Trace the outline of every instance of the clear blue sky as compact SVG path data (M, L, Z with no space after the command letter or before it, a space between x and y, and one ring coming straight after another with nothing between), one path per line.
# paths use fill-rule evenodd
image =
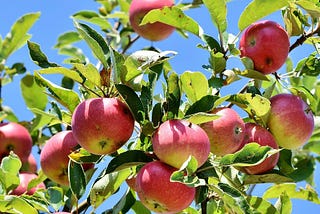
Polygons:
M75 13L81 10L92 10L97 11L99 4L91 0L70 0L66 1L60 0L51 1L39 0L20 1L16 0L2 0L0 18L0 33L3 39L13 23L21 16L26 13L41 11L41 16L29 33L33 34L31 41L35 42L41 45L42 51L46 53L50 61L61 64L65 56L59 56L56 49L52 48L56 43L58 36L64 32L74 30L74 27L70 16ZM190 34L190 39L183 39L178 33L174 33L170 38L162 42L153 43L154 45L162 50L173 50L178 52L177 56L171 60L172 67L176 72L180 73L187 70L196 71L203 71L201 66L207 63L208 56L207 52L195 46L202 41ZM20 120L32 120L32 115L26 108L20 92L19 82L20 78L16 77L13 82L3 87L2 93L4 104L11 107ZM243 8L250 1L244 0L238 3L240 1L230 1L228 8L229 12L228 17L228 31L234 34L238 34L237 24L238 18ZM197 21L198 21L206 33L216 37L217 33L206 10L202 8L186 12ZM30 59L28 50L25 46L10 57L7 63L9 66L16 62L23 62L30 73L39 68ZM315 213L319 212L320 207L312 203L298 200L294 200L293 205L293 213L300 213L304 212ZM298 48L289 54L295 63L304 56L310 53L311 48ZM151 43L143 39L134 45L130 51L135 51L151 44ZM95 64L96 60L91 55L91 51L86 48L85 44L80 44L84 49L86 55L90 57L91 62ZM232 59L227 62L229 67L242 66L236 59ZM265 189L266 185L261 185L255 189L254 194L261 195ZM235 92L241 88L241 81L226 92ZM280 19L280 12L267 18L278 21L283 25ZM106 207L111 208L116 201L111 200L111 203L105 204L101 211ZM320 185L320 176L318 170L314 180ZM58 77L52 81L59 81Z

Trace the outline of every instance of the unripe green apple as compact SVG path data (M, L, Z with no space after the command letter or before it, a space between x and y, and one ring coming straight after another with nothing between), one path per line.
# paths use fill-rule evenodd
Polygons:
M255 70L259 71L264 74L269 74L277 71L285 62L288 56L290 45L289 37L286 31L278 23L268 20L260 21L252 24L245 30L240 39L240 45L241 57L249 57L253 61Z
M238 150L241 146L244 136L244 130L245 124L236 111L230 108L218 108L210 112L219 116L219 118L212 121L200 124L200 126L207 134L210 140L211 148L211 152L217 156L221 156L233 153Z
M186 186L188 185L177 182L171 182L170 180L171 174L178 169L176 169L162 162L158 161L154 161L146 164L141 168L137 175L136 180L136 185L135 187L139 198L142 204L152 211L159 213L177 213L188 207L192 202L195 196L195 188Z
M249 143L255 142L262 146L268 146L275 149L278 149L278 146L272 134L265 128L257 124L251 123L246 123L245 126L245 134L243 142L242 147ZM243 167L240 169L248 174L262 174L271 170L276 166L279 158L279 153L276 153L265 159L264 161L257 165L245 167Z
M23 172L19 174L20 182L19 186L10 193L12 195L21 195L25 193L28 195L32 195L34 194L36 190L40 189L44 189L46 188L43 182L39 183L38 185L34 187L29 190L26 189L28 189L28 185L30 181L37 178L37 175L33 173L32 173Z
M12 151L19 157L22 162L27 162L29 156L31 152L32 146L32 139L27 129L23 126L17 123L12 122L9 122L5 123L1 123L0 126L0 163L2 159L2 158L9 155L11 150Z
M208 137L204 130L200 127L187 121L174 119L176 120L170 120L163 122L155 132L152 138L152 143L154 152L161 161L176 168L180 168L185 161L190 157L188 156L193 156L197 160L199 168L207 159L210 152L210 142Z
M170 35L172 34L175 29L175 28L169 25L158 22L148 24L139 26L144 16L150 11L154 9L160 9L166 6L170 6L169 7L174 5L174 1L172 0L132 0L129 11L129 17L130 23L134 31L141 36L149 40L153 41L157 41L165 39Z
M298 148L308 141L312 134L314 127L314 119L313 114L308 104L304 102L301 98L295 95L289 94L279 94L274 96L270 98L271 106L271 112L268 121L268 126L271 132L275 138L278 145L284 148L289 149L294 149Z
M134 119L130 110L126 104L125 104L117 98L91 98L80 103L75 110L72 117L72 131L75 138L82 147L91 153L100 155L112 153L116 151L129 140L133 132L134 126Z

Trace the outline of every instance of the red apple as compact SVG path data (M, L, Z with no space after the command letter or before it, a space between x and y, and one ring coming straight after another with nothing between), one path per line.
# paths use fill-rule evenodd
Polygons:
M221 116L217 119L206 123L200 124L200 125L204 130L207 134L210 140L211 148L211 152L217 156L221 156L233 153L238 150L241 146L244 136L244 130L245 124L236 111L230 108L216 108L211 113Z
M271 132L275 138L278 145L284 148L289 149L295 149L301 146L308 141L312 134L314 127L314 119L313 114L309 106L299 97L295 95L289 94L279 94L274 96L270 99L271 103L271 111L268 122L268 126Z
M175 28L169 25L159 22L151 23L147 23L149 24L139 26L144 16L150 11L154 9L159 9L164 7L167 6L169 7L174 5L174 1L172 0L132 0L129 11L129 17L130 23L134 31L141 36L149 40L153 41L157 41L165 39L170 35L172 34L175 29Z
M57 183L65 186L69 185L68 176L68 165L69 159L68 155L73 151L78 144L73 135L71 131L63 131L56 134L49 139L45 144L40 154L40 164L43 172L48 178Z
M176 168L180 168L185 161L192 155L197 161L199 167L207 160L210 152L210 142L208 137L204 130L197 125L183 120L168 120L161 124L154 134L152 138L152 143L154 152L161 161Z
M22 166L20 170L20 172L25 172L36 173L37 171L37 162L33 154L31 152L28 158L27 162L22 162Z
M240 41L240 45L241 57L249 57L253 61L255 70L259 71L264 74L269 74L277 71L285 62L288 56L290 45L289 37L286 31L277 23L272 21L267 20L265 21L261 21L254 23L247 28L242 35Z
M113 153L128 141L133 132L134 126L134 119L130 110L124 103L117 98L91 98L80 103L75 110L72 117L72 130L75 138L82 147L93 154L100 154L100 155Z
M278 146L273 136L268 130L261 126L257 124L251 123L246 123L245 126L245 135L242 146L246 145L246 144L254 142L257 143L262 146L268 146L278 150ZM259 164L254 166L242 167L242 170L248 174L262 174L273 169L276 165L278 161L279 157L279 153L277 153L272 155Z
M34 194L36 190L41 189L45 189L45 186L43 182L39 183L36 187L34 187L29 190L27 190L29 182L34 179L37 178L37 175L33 173L27 173L23 172L19 174L20 182L19 186L10 193L10 194L15 195L21 195L25 193L29 195L33 195Z
M9 155L10 151L13 151L19 157L22 162L26 162L27 161L32 148L32 139L27 129L23 126L17 123L11 122L7 122L9 123L1 123L0 126L0 160L1 162L2 158Z
M141 168L137 175L136 182L136 190L142 204L152 211L159 213L177 213L188 207L192 202L195 196L195 188L191 187L181 183L175 182L170 182L170 176L176 169L162 162L158 161L154 161L146 164Z

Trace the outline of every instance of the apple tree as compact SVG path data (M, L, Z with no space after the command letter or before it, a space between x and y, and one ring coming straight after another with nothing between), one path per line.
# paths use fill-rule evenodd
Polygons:
M20 121L9 106L0 105L1 118L0 131L0 213L50 213L55 212L84 213L88 210L95 211L116 197L118 201L103 213L292 213L292 199L301 199L320 205L320 200L315 188L316 165L320 160L320 38L320 3L316 0L251 0L238 17L233 17L238 23L238 32L229 32L229 0L201 0L175 2L171 0L99 0L99 11L80 11L72 15L74 24L69 31L60 35L55 46L59 53L66 56L64 62L52 62L38 44L27 33L41 16L37 13L25 14L15 22L6 37L0 38L0 54L1 88L21 75L21 92L26 106L34 116L31 121ZM175 31L188 41L190 34L201 41L193 46L207 52L208 59L198 63L198 71L176 71L169 61L177 55L174 45L171 50L159 50L156 42L140 50L131 51L138 40L165 41ZM38 66L37 70L27 73L27 69L21 61L8 66L7 59L24 44L28 47L30 58ZM212 35L187 13L201 6L211 16L212 27L217 28L217 35ZM298 60L290 59L290 54L298 50L298 46L311 46L314 50ZM271 184L262 195L253 195L253 189L266 183ZM281 14L282 22L268 19L273 12ZM83 51L77 44L84 41L90 51ZM241 89L233 93L234 86L241 84ZM31 154L31 145L36 148L37 154ZM59 84L51 79L59 75ZM37 169L36 159L41 167ZM236 67L231 60L238 62ZM92 53L94 60L89 60Z

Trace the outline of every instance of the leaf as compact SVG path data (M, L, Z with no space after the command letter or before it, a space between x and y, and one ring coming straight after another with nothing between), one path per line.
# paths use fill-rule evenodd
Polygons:
M7 206L5 206L9 209L5 211L7 212L12 213L23 213L38 214L38 212L34 207L21 197L17 196L13 196L9 195L11 196L6 196L5 199L7 202Z
M79 83L83 83L84 79L81 77L77 71L73 70L63 67L50 67L48 68L42 69L37 71L38 73L43 74L61 74Z
M234 70L236 71L235 73L237 74L245 77L254 79L259 80L270 81L267 76L258 71L251 69L246 69L242 71L240 71Z
M307 185L306 188L298 187L297 184L293 183L289 183L284 184L278 184L271 187L267 189L263 195L263 198L266 199L278 198L281 194L285 192L286 194L290 196L291 199L298 199L307 200L314 203L319 204L320 204L320 200L315 190L311 187Z
M129 87L125 85L121 84L116 84L115 86L122 97L125 100L129 107L135 119L138 123L142 123L147 115L147 114L144 109L143 105L140 99L136 93Z
M238 27L241 31L243 30L251 24L256 21L286 6L289 4L287 0L276 0L278 1L270 0L254 0L249 3L240 16L238 23Z
M292 213L292 203L290 199L289 195L286 194L286 192L283 192L280 196L276 203L275 202L275 207L276 207L280 214L283 214Z
M55 67L59 66L55 63L53 63L49 62L47 57L41 50L39 45L30 41L28 41L28 45L29 51L31 58L36 64L42 68Z
M109 66L108 62L109 58L108 53L109 55L109 48L104 38L93 29L87 25L76 22L74 22L77 30L80 36L84 39L91 49L94 54L100 61L105 68L108 68Z
M54 98L61 104L67 108L70 112L74 112L73 111L80 102L80 101L79 97L77 93L71 90L60 87L42 77L39 73L35 72L34 75L35 79L38 81L39 85L40 85L47 88L53 97Z
M186 71L181 75L180 79L182 91L185 93L191 103L193 103L199 100L203 97L207 95L208 93L209 88L208 81L205 75L200 72L194 72Z
M265 200L262 198L254 196L250 196L246 198L250 206L254 208L254 210L258 212L258 213L269 214L281 214L278 211L269 201Z
M19 18L13 25L10 32L7 35L2 42L0 48L0 59L6 59L15 51L25 44L26 42L31 36L27 34L30 28L34 25L35 21L37 21L40 16L40 12L36 12L38 13L32 13L26 14Z
M75 18L75 19L85 21L94 24L98 25L103 30L108 30L112 29L112 25L103 17L100 16L100 15L93 11L80 11L76 13L71 16Z
M185 114L186 116L189 115L194 114L200 112L207 112L211 111L214 107L214 104L217 99L220 97L212 95L207 95L205 96L204 96L200 99L192 104L187 110Z
M81 40L81 38L78 32L71 31L69 32L64 33L58 37L58 41L56 45L53 47L58 48L59 48L59 49L63 47L67 46L73 43Z
M226 0L218 0L214 1L210 0L203 0L203 2L209 11L211 16L211 18L213 21L213 22L218 29L219 32L222 33L226 31L227 27L227 19L226 21L227 15L227 11Z
M303 12L296 7L290 6L291 7L287 7L283 13L283 17L285 25L285 28L289 36L298 36L304 33L302 32L304 31L302 22L300 21L298 16L294 15L297 13L301 13Z
M223 53L219 52L216 53L212 51L210 53L210 64L212 69L215 74L218 74L224 71L226 67L226 60Z
M173 72L168 76L170 77L166 77L167 86L166 97L166 102L164 107L166 112L168 112L167 120L173 118L178 115L180 104L181 96L181 92L179 82L179 78L177 74L178 73Z
M79 149L69 154L69 158L73 160L74 162L81 163L91 163L96 162L102 157L99 155L97 155L89 153L88 151L82 148Z
M119 171L108 174L106 174L95 183L94 184L90 192L90 201L91 205L95 208L97 207L108 198L117 191L120 186L127 178L131 173L131 169L125 169L120 171Z
M55 186L51 187L49 187L46 192L46 194L45 196L50 205L55 209L53 210L58 210L60 207L64 205L64 196L63 189L59 187Z
M130 188L128 188L124 195L123 195L117 203L112 209L112 214L125 213L127 213L130 209L135 203L136 201L133 191L130 190Z
M33 75L27 74L21 79L20 84L21 92L27 107L31 110L31 109L36 108L41 110L45 110L46 106L47 106L48 98L43 89L38 84L35 80Z
M20 181L18 174L22 164L18 156L12 152L11 152L9 156L4 157L1 161L0 170L0 181L2 188L0 189L4 189L6 193L7 192L14 189L19 185Z
M137 214L151 214L151 210L150 212L140 201L136 201L134 205L132 206L132 210Z
M109 163L106 169L106 173L111 173L117 171L135 166L136 166L149 162L153 161L154 160L143 151L139 150L129 150L127 151L122 153L113 158Z
M101 85L101 78L99 72L96 67L92 64L90 64L84 65L79 63L75 63L73 64L72 64L81 74L82 75L86 78L86 80L90 82L94 85L100 87Z
M207 113L199 112L191 115L185 116L187 117L183 118L190 122L194 124L200 124L212 121L217 119L221 117L218 115Z
M309 0L301 0L294 2L301 7L314 18L315 18L315 19L320 17L320 10L319 3L313 2Z
M250 184L270 183L283 183L294 182L294 180L286 176L275 170L270 171L272 172L265 173L261 175L244 175L243 182L243 184L247 185Z
M289 89L291 93L300 97L307 103L309 103L310 109L311 107L312 112L316 112L317 110L318 101L317 101L313 95L306 87L302 86L298 86L296 87L290 87Z
M85 193L86 187L86 179L83 168L82 168L81 164L79 164L71 160L70 159L68 166L68 177L70 185L71 190L74 195L77 199L80 199L83 194Z
M255 143L250 143L245 145L242 149L238 151L233 154L228 154L222 157L220 161L220 165L223 166L231 166L229 165L238 166L249 166L256 165L262 162L269 156L276 152L277 151L268 146L260 146L259 144Z
M160 22L163 23L170 25L181 30L184 30L189 32L199 37L201 37L203 33L203 29L201 28L197 22L190 17L184 14L182 10L175 6L171 6L173 7L165 7L161 9L156 9L152 10L146 14L140 24L140 25L144 25L148 23Z
M0 111L0 114L2 118L2 114L6 119L7 120L13 122L18 122L19 120L15 114L14 113L12 109L8 106L2 106L2 111ZM1 117L2 121L4 118L2 119Z

